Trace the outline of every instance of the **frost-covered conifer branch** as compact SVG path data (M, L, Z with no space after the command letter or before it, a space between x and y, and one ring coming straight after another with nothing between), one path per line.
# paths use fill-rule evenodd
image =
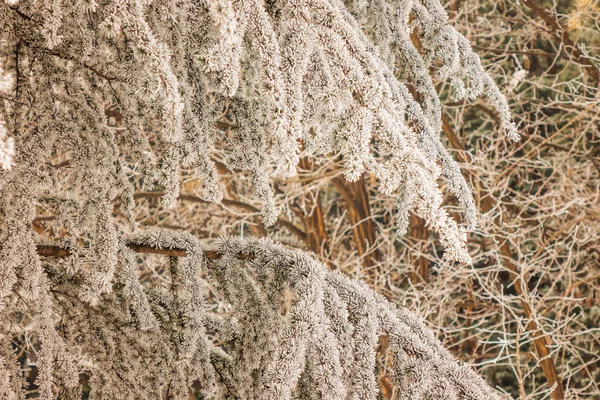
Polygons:
M238 3L226 1L195 4L127 1L73 6L39 6L24 1L3 9L5 23L16 27L6 39L6 48L24 42L19 64L24 75L31 66L46 65L47 102L60 104L76 125L82 118L73 119L74 103L96 102L88 111L97 113L101 103L118 102L127 134L123 139L142 162L146 185L159 184L165 188L164 207L173 207L179 192L178 165L194 166L204 183L206 199L221 200L216 180L218 175L209 155L212 146L221 142L231 150L226 159L229 168L250 171L266 225L272 224L278 215L269 177L294 175L301 147L306 154L339 153L344 161L346 179L355 180L367 171L376 175L383 193L398 196L398 219L405 222L409 210L420 214L440 236L450 259L468 261L461 230L442 208L441 193L436 181L442 176L466 210L469 227L475 224L475 208L470 192L457 167L439 141L442 108L427 69L436 60L440 79L451 79L458 98L474 97L486 91L510 137L516 138L505 101L462 36L448 25L445 13L437 2L408 2L400 6L378 4L372 9L358 4L308 0L292 6L285 1L266 6L259 2ZM229 105L229 115L235 125L225 139L214 126L214 117L226 100ZM389 30L392 41L375 42L382 34L362 29L359 22L370 22L376 17L376 29ZM423 46L418 52L410 40L416 31ZM22 97L41 85L38 81L30 90L24 81ZM407 89L406 84L416 87L418 102ZM94 43L75 39L83 37L98 38ZM112 79L93 71L110 71ZM397 69L395 61L402 60L405 69ZM78 102L70 101L87 92ZM87 24L74 24L81 19Z
M116 289L94 306L71 293L73 282L59 265L55 265L50 276L53 283L52 294L63 322L76 326L72 336L65 337L70 348L52 348L66 359L75 359L77 353L86 355L86 364L75 363L74 370L62 372L40 365L47 381L68 379L81 367L95 378L91 388L104 396L111 394L118 397L162 393L170 398L187 398L187 387L197 379L200 383L200 393L210 398L279 398L314 397L326 399L376 398L379 391L376 370L376 359L379 336L388 336L394 371L391 375L397 398L416 399L493 399L498 398L470 367L461 364L450 355L416 316L404 309L399 309L360 282L351 280L340 272L332 272L303 251L287 249L268 239L257 240L223 239L206 252L191 235L165 230L153 230L127 236L121 246L114 280ZM165 264L167 283L163 288L140 282L135 271L135 257L130 249L131 245L166 251L177 249L185 252L186 257L171 259ZM228 309L227 320L210 311L214 298L206 298L206 285L213 286ZM76 390L73 384L41 388L42 393ZM134 368L135 374L123 374L130 353L139 359L127 368ZM123 362L115 364L104 349L108 344ZM153 376L164 376L150 388L143 382ZM222 376L228 376L226 385Z
M373 370L377 362L374 351L379 333L389 334L397 384L413 398L443 398L442 387L424 378L430 373L459 398L487 398L489 389L450 361L442 349L418 336L387 302L298 252L292 254L269 242L229 242L220 246L223 256L208 263L193 235L146 231L146 227L163 224L165 214L193 220L185 227L201 230L213 208L200 202L181 212L181 188L195 181L193 191L207 203L254 196L266 226L274 225L279 213L290 211L274 181L293 181L301 156L342 165L332 176L342 174L349 182L373 175L382 194L396 198L398 230L404 234L410 211L422 217L437 234L449 260L469 262L465 231L445 210L440 177L465 210L469 227L475 226L475 206L468 187L457 166L440 142L441 108L433 79L450 80L459 99L487 95L509 137L516 137L505 100L465 40L449 23L437 1L371 2L304 0L296 2L127 0L51 2L19 0L0 5L0 90L8 95L0 100L0 311L2 334L24 345L38 368L36 385L42 398L79 396L78 374L85 374L98 398L155 397L185 397L194 383L209 397L237 391L255 398L304 396L373 398L378 391ZM136 245L184 250L187 258L164 265L149 256L145 267L138 267L133 251ZM279 308L284 286L296 296L289 312L282 316ZM63 260L41 258L43 246L69 250ZM161 201L141 205L135 193L164 192ZM251 221L222 215L222 224L238 224L243 235ZM255 253L260 262L234 258L231 248ZM1 368L18 365L13 354L3 348ZM12 378L0 388L8 393L20 384ZM224 182L222 164L237 176ZM343 327L330 329L330 318L339 318ZM417 49L410 38L417 34L423 46ZM18 76L18 90L5 77ZM38 213L56 217L40 223ZM247 305L249 312L239 314L238 303ZM286 265L272 265L270 255ZM262 280L270 280L274 287L262 287ZM330 307L347 307L347 315ZM251 268L267 263L263 272ZM338 337L351 338L342 346Z

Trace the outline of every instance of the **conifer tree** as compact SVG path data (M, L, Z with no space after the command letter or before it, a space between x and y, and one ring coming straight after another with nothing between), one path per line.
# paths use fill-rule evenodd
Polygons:
M206 399L375 399L380 395L402 399L497 399L495 392L469 367L453 358L414 313L388 302L363 283L331 270L311 255L269 239L230 238L199 241L192 231L212 232L216 226L149 228L160 223L159 213L176 211L186 182L196 181L196 207L209 207L209 203L240 205L229 197L253 191L264 228L285 222L289 205L281 200L277 182L292 182L303 160L341 163L340 175L349 183L372 175L382 195L396 197L396 230L405 234L411 212L423 218L437 235L449 261L469 263L465 229L476 226L476 207L467 183L441 141L442 121L440 99L432 77L449 83L456 100L486 96L509 139L519 139L505 99L464 37L453 28L438 0L377 1L302 0L298 1L220 0L94 0L64 1L8 0L0 8L0 386L0 398L25 398L30 384L42 399L80 398L84 392L97 399L188 398L191 392ZM440 181L464 209L464 227L455 221L445 208ZM161 199L140 206L139 198ZM236 175L229 182L221 178L226 172ZM236 219L233 212L221 221Z

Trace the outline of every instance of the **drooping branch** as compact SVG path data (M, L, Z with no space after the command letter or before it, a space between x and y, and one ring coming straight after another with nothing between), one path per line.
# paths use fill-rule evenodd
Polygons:
M198 244L191 236L159 230L129 238L136 243L127 244L133 251L178 257L186 255L192 258L176 264L177 268L171 268L170 277L177 290L173 295L174 306L179 306L191 321L180 327L184 330L200 316L195 308L186 308L187 302L178 303L176 299L185 294L189 301L201 301L195 298L197 288L187 281L195 279L191 273L198 268L201 255L212 262L206 266L210 274L224 285L252 288L247 293L240 289L241 295L228 297L240 322L244 314L259 312L264 314L262 323L235 327L235 329L250 329L263 335L271 329L274 323L288 327L289 335L273 350L284 355L291 350L295 358L291 361L280 355L262 360L259 371L267 378L264 390L276 398L290 399L291 390L297 385L305 363L309 363L311 369L306 369L314 378L327 377L317 383L319 388L330 391L326 398L343 400L346 391L360 393L366 398L376 398L378 382L387 398L392 396L392 385L409 395L409 399L418 399L422 391L430 399L443 400L467 392L470 398L480 400L498 398L468 366L460 364L447 352L418 318L403 308L398 308L359 283L351 280L339 272L332 272L305 253L286 249L267 240L228 239L218 243L214 250L198 252ZM124 280L125 289L137 297L136 317L140 323L157 324L155 313L143 314L149 311L148 300L136 279L134 262L124 260L123 273L132 274L133 281ZM76 323L113 324L126 339L136 346L138 341L125 330L132 324L121 324L96 314L104 309L92 307L76 296L61 291L86 310L86 320ZM387 337L386 352L390 351L393 361L392 379L379 381L374 373L377 337ZM297 297L286 315L270 311L271 304L259 301L266 295L281 297L284 293L283 288L289 288ZM52 246L38 246L38 252L47 256L69 256L68 249ZM238 389L249 368L234 371ZM245 363L244 354L238 355L234 347L231 351L232 362ZM164 247L179 243L188 249L151 247L140 243L153 243ZM164 299L158 298L155 306L170 312ZM361 371L359 385L345 377L355 375L357 370ZM141 331L140 335L167 333L164 329ZM256 336L251 336L244 346L256 346ZM206 351L213 352L219 350L206 343ZM442 388L428 374L436 374L435 379L444 383ZM201 327L193 325L188 335L196 332ZM349 359L340 361L339 355L347 355ZM333 366L333 370L320 370L326 366ZM292 363L296 368L281 368ZM419 379L411 379L413 370ZM153 359L148 355L144 361Z

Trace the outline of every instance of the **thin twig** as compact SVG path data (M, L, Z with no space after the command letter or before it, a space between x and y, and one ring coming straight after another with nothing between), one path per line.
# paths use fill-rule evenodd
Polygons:
M507 242L500 237L496 237L497 243L502 243L499 249L503 257L505 267L509 270L513 280L513 284L516 291L520 298L524 313L530 321L527 327L533 338L533 343L537 353L540 358L540 364L550 387L554 387L551 395L553 400L560 400L564 399L564 391L562 382L548 348L551 343L550 339L537 324L534 310L527 300L529 297L528 278L514 262L515 257ZM443 130L453 147L458 150L456 155L460 162L465 162L469 161L464 148L460 139L454 132L447 118L443 116ZM481 204L482 212L488 212L493 209L495 205L490 194L486 190L482 188L479 195L481 199ZM497 221L501 226L503 221Z
M598 67L595 62L583 54L570 37L567 31L556 17L552 16L544 7L535 0L523 0L523 3L538 16L544 20L551 29L551 34L556 38L561 41L564 45L572 60L581 65L593 80L597 86L600 84L600 72Z

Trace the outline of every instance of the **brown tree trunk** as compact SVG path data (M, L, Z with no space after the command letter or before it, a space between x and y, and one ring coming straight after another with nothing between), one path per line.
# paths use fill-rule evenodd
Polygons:
M305 194L302 199L304 210L310 211L308 215L301 213L301 217L303 221L305 234L306 236L305 240L310 250L319 255L324 256L329 250L329 242L325 225L323 211L321 205L321 195L317 189L315 194L315 192ZM309 171L314 171L314 165L310 159L303 157L300 160L299 166L304 170Z
M421 251L428 238L428 229L427 231L425 220L411 213L410 220L409 236ZM411 273L411 281L414 283L425 282L429 282L429 260L423 256L419 256L416 260L413 271Z
M384 272L379 269L379 263L381 260L381 254L378 250L373 248L375 243L376 235L375 225L372 220L369 201L369 197L364 177L354 182L347 181L342 178L334 178L332 182L342 197L353 229L354 240L364 268L367 276L367 282L372 285L375 283L377 276Z

